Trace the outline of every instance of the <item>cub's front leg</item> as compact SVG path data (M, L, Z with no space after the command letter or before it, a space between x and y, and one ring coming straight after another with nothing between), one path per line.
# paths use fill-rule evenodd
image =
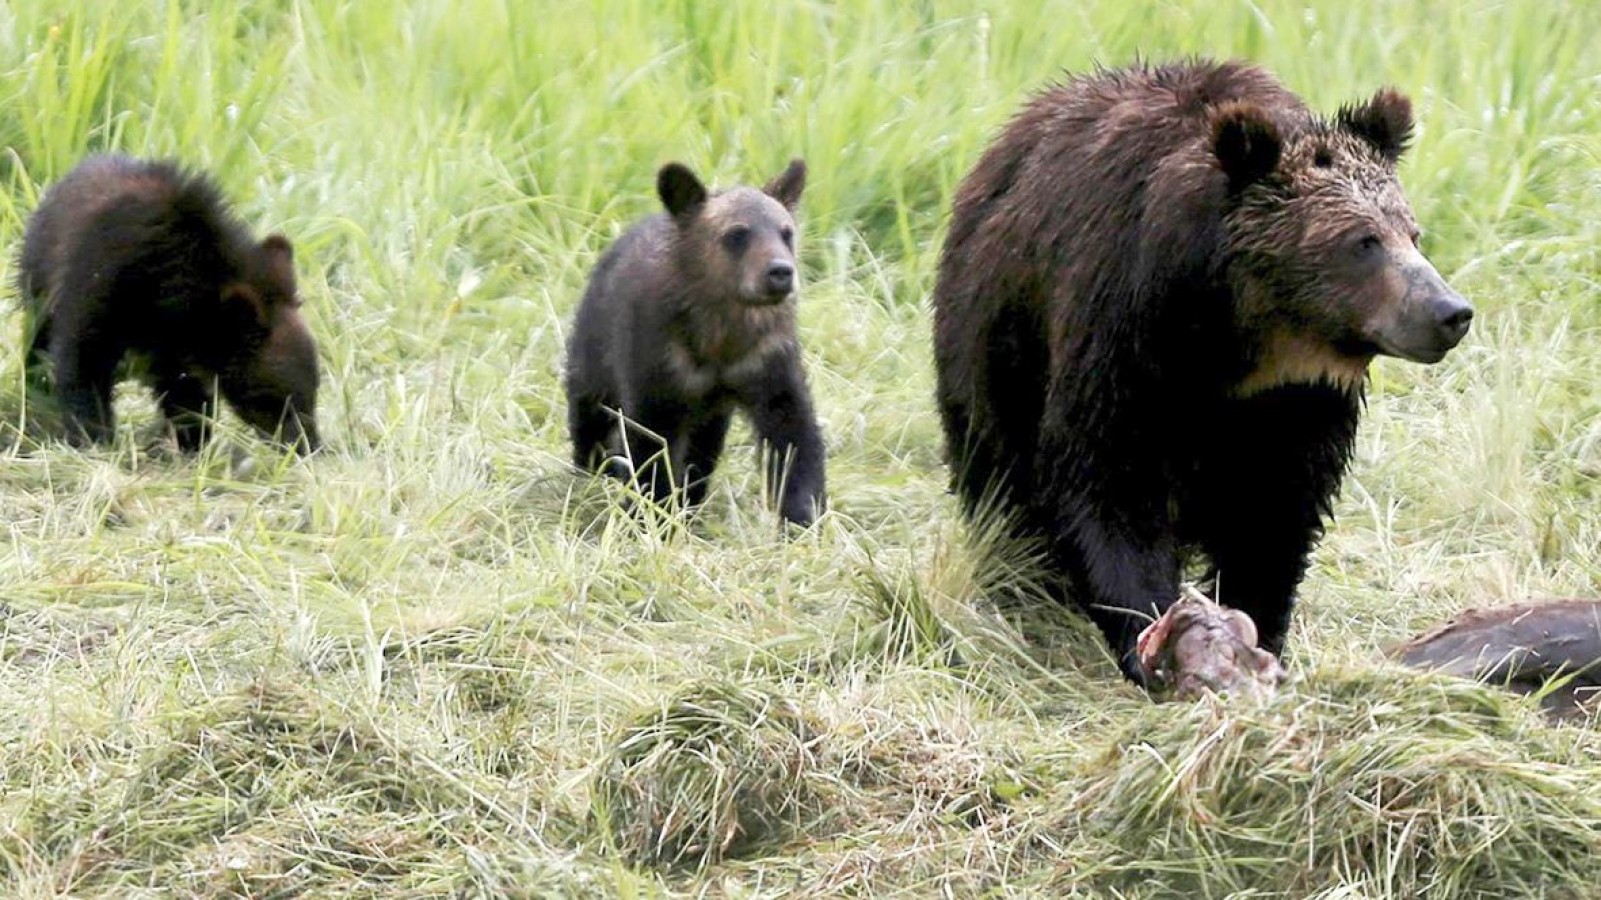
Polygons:
M793 356L786 356L740 390L741 406L749 417L761 443L770 497L777 501L780 514L785 521L809 527L826 506L824 445L799 360Z

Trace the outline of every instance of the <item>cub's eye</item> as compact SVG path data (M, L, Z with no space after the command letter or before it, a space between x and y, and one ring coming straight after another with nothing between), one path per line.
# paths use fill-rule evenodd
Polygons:
M738 253L744 250L749 241L750 235L750 228L740 225L731 228L722 235L722 243L727 250L732 253Z
M1382 246L1382 240L1375 234L1367 234L1360 238L1355 245L1355 251L1358 256L1367 256L1380 250Z
M1422 232L1419 230L1413 230L1410 235L1410 239L1414 247L1419 247L1421 242Z
M786 247L793 249L794 233L792 228L786 226L781 229L780 234L781 239Z

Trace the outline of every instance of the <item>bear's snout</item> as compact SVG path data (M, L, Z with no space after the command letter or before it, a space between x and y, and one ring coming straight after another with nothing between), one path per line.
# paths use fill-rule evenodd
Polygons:
M1401 275L1405 286L1398 314L1378 335L1378 342L1384 353L1415 362L1432 363L1439 361L1464 338L1470 328L1475 311L1467 300L1446 284L1436 270L1425 261L1420 260L1402 268Z
M1458 294L1447 287L1444 294L1432 303L1442 344L1448 349L1457 345L1467 333L1470 327L1474 312L1470 304Z
M765 275L765 288L769 296L778 297L786 296L793 290L795 278L795 270L792 263L782 260L775 260L768 265Z

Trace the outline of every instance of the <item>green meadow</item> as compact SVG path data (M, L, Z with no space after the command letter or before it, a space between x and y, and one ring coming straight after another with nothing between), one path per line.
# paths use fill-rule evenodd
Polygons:
M0 5L0 732L0 895L8 897L1597 897L1601 887L1601 725L1549 725L1529 700L1388 665L1384 649L1466 607L1601 593L1601 5L1530 0L1049 0L1045 2L333 0L11 0ZM1303 590L1286 660L1294 680L1270 703L1156 704L1124 682L1085 620L1042 595L1034 558L961 517L947 486L933 387L928 299L952 192L997 129L1032 91L1072 70L1194 54L1257 60L1325 112L1391 83L1413 97L1420 128L1401 170L1432 260L1478 310L1472 333L1442 364L1376 363L1355 462ZM40 193L90 151L176 157L213 173L251 226L292 236L305 309L321 344L323 453L300 461L259 442L228 414L202 455L178 456L147 393L125 384L115 446L75 450L48 437L23 386L13 255ZM829 451L830 513L811 531L786 537L764 503L749 429L737 425L706 508L693 518L625 513L626 489L569 470L560 371L569 318L597 255L632 220L655 209L654 170L677 158L720 185L763 182L796 155L811 165L801 212L801 337Z

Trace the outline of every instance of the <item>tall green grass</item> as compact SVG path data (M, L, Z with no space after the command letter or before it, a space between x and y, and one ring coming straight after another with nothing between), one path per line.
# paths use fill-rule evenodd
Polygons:
M24 438L19 315L7 315L0 347L0 785L0 874L7 896L1173 896L1587 896L1601 880L1601 745L1594 726L1551 728L1521 702L1384 667L1382 647L1464 606L1599 592L1601 570L1601 6L1534 2L808 2L152 2L20 1L0 5L0 237L13 249L41 190L91 150L176 156L213 172L250 222L290 233L325 368L324 453L307 463L281 457L225 418L222 439L193 461L170 452L148 397L126 390L116 447L81 451ZM1032 560L965 526L945 491L925 304L952 191L989 139L1030 92L1067 71L1191 53L1261 61L1323 110L1394 83L1416 99L1420 133L1402 171L1434 260L1480 310L1468 342L1441 365L1377 364L1356 463L1303 594L1288 661L1299 680L1267 709L1160 708L1121 682L1090 628L1042 598ZM737 428L707 510L690 521L622 515L620 490L567 471L559 372L567 319L597 254L631 219L652 210L655 167L679 158L721 183L764 180L797 154L812 166L803 214L802 336L829 447L832 512L814 532L785 541L762 503L748 432Z

